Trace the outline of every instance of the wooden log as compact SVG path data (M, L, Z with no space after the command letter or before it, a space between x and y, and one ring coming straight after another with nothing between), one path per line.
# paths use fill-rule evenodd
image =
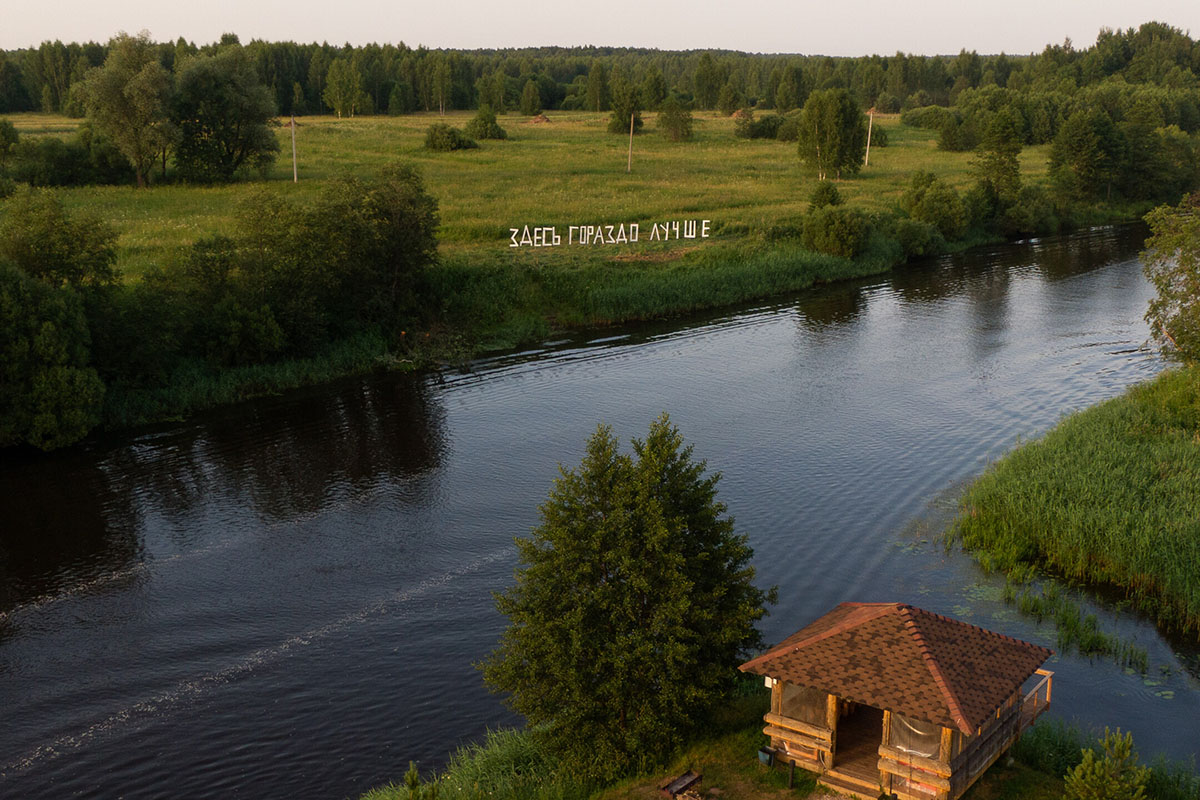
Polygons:
M878 769L900 777L931 786L946 792L950 792L950 782L948 778L922 771L918 774L913 774L907 767L899 765L888 759L880 758L878 762Z
M953 737L953 732L950 728L944 727L941 730L941 735L939 751L939 760L947 764L949 764L951 758Z
M832 741L832 731L822 727L777 714L769 713L764 715L764 721L771 725L805 734L826 741Z
M775 739L779 739L793 745L827 753L831 753L831 744L827 741L818 740L796 732L772 726L766 726L763 730L764 734Z
M878 749L879 756L906 768L910 765L920 770L948 778L952 772L951 767L949 763L905 752L889 745L881 745ZM904 774L898 772L894 774Z

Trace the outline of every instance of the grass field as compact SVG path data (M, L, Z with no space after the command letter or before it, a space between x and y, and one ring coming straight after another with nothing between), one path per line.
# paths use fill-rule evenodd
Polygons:
M697 242L598 247L584 253L582 248L509 249L508 227L633 222L694 218L711 218L715 237L699 247L747 239L776 225L794 223L806 209L816 178L798 160L795 143L735 138L732 119L705 112L696 114L694 141L673 143L654 129L654 114L646 114L646 129L635 137L632 174L626 174L628 137L606 133L607 113L549 112L549 123L535 124L515 114L498 117L510 137L505 141L482 141L479 149L438 154L423 149L425 128L442 119L435 114L346 118L299 117L296 130L300 183L291 183L290 133L286 126L278 129L282 153L264 181L247 181L228 186L204 187L165 184L141 191L131 187L92 187L60 190L71 209L88 210L111 222L119 232L119 266L128 279L137 279L151 264L170 265L177 251L203 235L229 230L236 205L263 187L285 196L312 197L323 181L341 174L364 174L397 159L418 165L441 209L440 250L446 261L465 263L496 262L568 267L611 259L669 259L697 246ZM891 146L871 148L871 164L859 176L841 182L838 189L849 203L870 211L894 207L914 170L931 171L963 189L971 183L971 154L938 151L935 132L901 126L897 115L878 115L874 123L887 131ZM79 120L41 114L16 114L9 117L22 135L70 135ZM1028 147L1021 154L1023 180L1040 183L1045 180L1047 147ZM444 119L461 128L472 116L471 112L451 112Z

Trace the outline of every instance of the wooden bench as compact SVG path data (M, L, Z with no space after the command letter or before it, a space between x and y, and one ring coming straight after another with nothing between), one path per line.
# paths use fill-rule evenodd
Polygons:
M660 793L665 797L672 798L676 798L693 789L702 779L702 775L692 770L688 770L687 772L659 786Z

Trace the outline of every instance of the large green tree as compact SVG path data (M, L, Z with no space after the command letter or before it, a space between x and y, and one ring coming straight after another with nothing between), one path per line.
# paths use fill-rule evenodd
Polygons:
M28 275L0 255L0 448L23 443L47 450L73 443L84 436L99 421L99 408L104 392L103 384L89 363L89 333L80 300L71 289L53 287Z
M866 116L846 89L817 90L810 94L802 110L798 130L799 153L802 160L814 168L820 181L831 175L839 178L844 174L855 174L861 169L865 155L867 128Z
M1012 114L1004 110L994 115L986 127L973 163L974 169L979 180L990 193L1010 203L1016 196L1021 187L1020 172L1018 157L1022 147L1019 124Z
M188 59L178 68L176 93L172 105L173 118L180 134L174 155L181 177L198 182L229 181L242 166L264 166L271 162L280 148L271 126L276 113L275 102L271 92L259 79L253 64L241 46L225 46L212 56L203 55Z
M121 33L109 41L108 54L103 65L88 72L81 88L84 107L95 126L129 158L134 168L138 186L144 188L148 171L155 158L173 141L174 131L168 116L168 104L171 88L170 75L159 62L157 49L146 31L135 36Z
M362 86L362 76L349 59L339 58L330 63L325 79L325 86L322 96L324 103L333 109L339 118L344 116L353 117L356 111L362 107L366 96Z
M601 425L589 441L579 470L562 469L530 538L517 540L521 562L515 586L497 597L497 606L511 621L496 650L482 667L491 688L510 693L511 706L525 716L537 735L580 770L597 776L611 775L642 759L662 757L682 733L694 729L717 698L730 687L739 659L762 642L755 626L769 597L753 585L752 551L715 496L719 475L709 473L665 415L653 423L645 441L634 440L632 457L621 452L610 428Z
M1153 336L1169 353L1188 361L1200 360L1200 192L1186 197L1177 207L1161 206L1146 216L1153 235L1146 241L1147 249L1142 255L1145 272L1157 290L1146 315Z

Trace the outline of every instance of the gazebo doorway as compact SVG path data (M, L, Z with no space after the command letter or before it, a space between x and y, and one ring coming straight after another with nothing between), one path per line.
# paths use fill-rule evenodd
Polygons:
M836 730L836 745L832 760L831 772L871 787L878 787L880 774L878 766L880 745L882 741L884 711L864 704L853 704L853 708L838 718Z

